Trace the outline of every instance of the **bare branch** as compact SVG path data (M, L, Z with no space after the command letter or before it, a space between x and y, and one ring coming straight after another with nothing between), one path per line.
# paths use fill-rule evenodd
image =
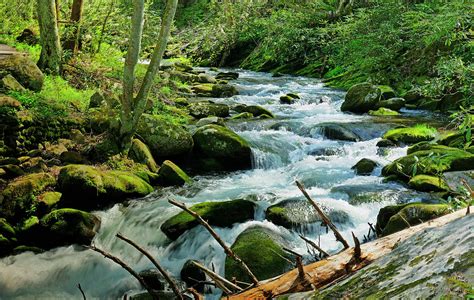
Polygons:
M247 273L251 280L254 285L258 285L258 280L243 260L234 253L225 243L218 235L214 230L200 215L193 211L188 208L184 203L172 200L168 200L168 202L180 208L185 211L191 215L203 226L204 226L225 251L226 255L230 257L239 264L242 270Z
M233 294L233 290L238 292L243 291L243 289L212 271L199 263L195 261L192 261L193 264L207 274L216 284L219 288L223 290L226 294L230 295ZM232 287L232 290L228 289Z
M325 251L321 248L315 243L302 235L299 235L304 241L310 245L324 255L322 256L325 257L329 257L330 255Z
M325 213L321 210L317 204L310 196L307 192L302 184L298 181L296 181L296 183L298 187L307 199L312 205L320 216L325 224L329 227L330 227L334 234L337 240L343 244L345 250L349 248L349 244L347 242L340 233L336 227Z
M81 293L83 297L83 300L86 300L86 297L84 292L80 284L77 285L77 286Z

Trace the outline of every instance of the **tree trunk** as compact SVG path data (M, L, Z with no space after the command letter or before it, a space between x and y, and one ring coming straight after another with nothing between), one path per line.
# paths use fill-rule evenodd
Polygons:
M80 48L80 30L82 17L83 7L83 0L74 0L72 4L71 14L70 19L71 24L68 26L71 32L68 37L68 38L64 43L64 49L71 51L75 56Z
M57 24L57 18L55 2L54 0L37 0L37 8L38 20L40 31L40 40L42 48L38 65L43 72L56 75L60 73L61 67L62 49L61 51L60 41Z

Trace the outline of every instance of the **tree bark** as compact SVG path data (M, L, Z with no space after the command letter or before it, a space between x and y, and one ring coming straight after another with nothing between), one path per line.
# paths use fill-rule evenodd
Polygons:
M68 26L72 32L68 37L68 38L64 43L64 49L71 51L75 56L80 48L80 30L82 18L83 8L83 0L74 0L72 4L71 14L70 19L71 24Z
M290 293L301 292L322 288L341 278L366 266L375 260L389 253L395 248L397 244L409 238L416 233L429 228L440 227L459 218L465 217L465 209L455 212L401 231L362 245L358 245L357 249L351 248L343 251L326 259L304 266L304 272L309 279L305 280L301 280L299 275L302 270L295 269L272 279L262 282L258 286L240 293L226 298L230 300L235 299L271 299L278 296ZM353 259L357 257L360 259Z
M57 16L55 2L54 0L37 0L37 10L40 33L40 41L42 48L38 65L41 70L46 73L56 75L60 74L61 68L62 53L57 24Z

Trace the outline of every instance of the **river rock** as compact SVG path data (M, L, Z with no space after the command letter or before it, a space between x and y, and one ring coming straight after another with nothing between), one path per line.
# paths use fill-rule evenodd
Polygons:
M192 86L192 91L199 96L207 97L211 97L214 84L206 83L202 84L199 84Z
M225 126L225 122L223 118L215 117L206 117L208 118L203 118L196 122L196 126L198 127L202 127L208 125L213 124L221 126Z
M383 148L390 147L396 147L397 145L393 142L391 140L385 139L383 139L378 142L377 142L376 146L379 147Z
M141 141L137 139L133 139L132 142L128 155L128 157L135 161L135 162L147 165L148 169L152 172L157 172L158 168L158 166L151 152L146 144Z
M405 99L401 98L391 98L387 100L381 100L380 103L379 101L375 107L376 108L386 108L394 111L398 111L405 106Z
M348 111L356 113L365 113L369 111L374 109L379 102L381 98L382 92L379 87L376 86L369 83L362 83L353 86L349 89L345 97L345 100L342 105L341 108L342 111Z
M211 75L205 74L201 74L197 75L197 81L200 83L209 83L213 84L217 83L217 82L216 78L212 77Z
M58 181L58 191L63 194L64 201L64 205L70 207L90 210L103 207L111 203L120 202L130 198L143 197L152 192L153 188L144 180L131 172L121 171L103 171L92 166L84 165L69 165L62 168L59 174Z
M0 196L0 215L11 221L17 221L25 216L30 211L36 203L36 197L48 188L55 186L56 182L55 178L51 175L47 173L38 173L34 174L30 174L16 179L8 184Z
M371 110L367 113L371 116L381 116L379 117L388 116L395 116L400 115L398 112L387 108L382 107L376 110Z
M296 228L313 223L322 222L321 218L310 204L306 201L298 199L287 199L269 207L266 211L266 219L277 225L279 225L289 229ZM350 217L346 212L337 210L322 206L323 210L333 222L342 224L350 222Z
M234 86L227 84L215 84L212 88L212 89L211 93L213 97L222 98L231 97L235 95L238 95L239 93L235 86Z
M321 129L323 136L329 139L334 140L350 141L355 142L360 141L360 137L342 124L321 124L317 126Z
M224 118L229 116L229 109L228 105L209 102L196 102L192 103L188 106L188 110L190 115L198 119L205 118L211 116L221 117Z
M202 283L196 283L196 280L203 282L206 281L206 274L200 269L193 264L194 261L199 263L201 264L203 263L195 260L187 260L183 266L180 272L180 276L182 281L184 281L187 285L189 287L194 286L197 291L202 293L204 290L205 285Z
M297 99L301 99L300 98L297 94L291 93L289 93L280 97L280 103L283 104L291 104L295 103Z
M410 127L398 128L392 129L386 132L383 136L383 138L391 141L397 144L410 144L417 143L423 141L430 141L435 139L437 133L436 129L429 127L425 125L415 125L417 126Z
M23 92L26 90L12 75L8 74L7 75L0 79L0 91L1 93L18 92Z
M256 105L250 105L241 104L234 106L232 109L239 113L246 113L244 112L250 113L254 116L257 117L263 115L267 115L273 118L274 118L274 115L268 110L260 106Z
M229 227L236 223L244 222L254 218L254 203L250 201L237 199L237 200L218 202L205 202L193 205L190 209L198 214L212 226L223 227ZM170 240L175 240L185 232L199 225L198 221L186 212L183 211L167 220L160 228Z
M165 281L162 274L160 273L158 269L154 268L150 268L152 269L148 269L140 271L139 274L150 288L154 290L164 290L165 286Z
M217 74L215 78L219 80L235 80L239 78L239 73L235 72L221 72Z
M410 187L414 189L419 191L430 192L442 192L449 191L449 187L445 180L440 177L425 175L416 175L410 179L408 183Z
M0 60L0 73L5 74L3 75L10 74L24 87L34 91L40 91L43 85L44 77L43 73L31 59L26 56L19 54L15 54L4 57Z
M412 175L414 167L416 164L416 174L436 175L440 172L473 170L474 162L474 154L457 148L453 148L439 145L434 145L428 150L424 150L415 152L396 160L382 169L382 175L387 176L392 175L396 175L400 178L405 179L407 174ZM421 161L424 163L419 163Z
M435 204L413 203L400 205L388 206L380 209L377 219L376 229L378 233L384 236L400 231L411 226L417 225L423 222L433 219L451 212L450 206L446 204Z
M276 233L267 228L259 226L254 226L247 229L241 233L231 247L231 250L246 263L249 268L259 280L263 280L277 276L293 268L293 265L283 258L291 259L283 249L286 244L283 239ZM225 261L225 277L230 280L235 277L238 281L251 282L248 276L232 258L227 257Z
M159 116L155 116L144 114L141 118L138 127L137 132L148 146L154 158L161 158L178 156L187 154L193 149L193 139L190 133L186 129L179 125L174 124L166 120L161 119Z
M194 155L200 161L197 162L197 168L208 171L229 170L234 170L247 169L251 168L251 148L247 141L242 138L228 128L216 125L206 125L198 129L193 136L195 146L194 149Z
M394 90L390 86L384 85L380 85L376 86L381 90L381 98L382 100L386 100L397 97L396 96L396 94Z
M159 175L159 183L163 186L180 186L192 182L191 178L180 168L172 162L166 159L161 166L158 173Z
M351 169L355 170L355 173L358 175L370 175L373 171L378 165L378 163L372 160L365 158L363 158L354 165Z

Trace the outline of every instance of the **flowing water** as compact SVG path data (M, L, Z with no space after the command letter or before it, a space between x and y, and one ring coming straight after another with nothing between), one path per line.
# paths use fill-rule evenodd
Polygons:
M143 245L171 272L178 277L182 265L189 259L201 260L208 266L213 265L219 273L224 274L224 252L202 227L197 227L185 233L176 241L170 242L159 229L163 222L180 210L167 203L166 199L175 198L190 205L205 201L219 201L243 198L255 200L257 207L254 220L235 225L231 228L215 228L218 233L228 244L232 244L238 235L249 226L259 224L277 232L288 242L288 247L300 253L306 253L306 246L296 233L303 232L308 238L319 239L322 247L331 253L339 250L341 246L336 242L333 234L315 224L289 230L265 221L265 208L282 200L297 198L304 201L295 184L296 179L302 181L311 195L324 207L347 215L337 225L346 239L352 242L351 231L361 238L369 229L367 222L375 223L378 210L387 204L425 198L424 194L414 193L399 185L382 183L379 166L372 176L356 176L351 167L362 158L370 158L383 165L405 154L406 148L395 148L383 154L378 153L376 144L384 130L394 125L379 122L368 116L358 116L341 113L340 108L344 93L324 86L318 80L299 77L289 77L272 78L270 74L239 70L240 78L234 82L241 94L228 99L218 99L214 101L232 105L238 103L261 105L274 113L277 119L263 120L230 121L227 125L251 143L254 169L224 174L195 177L192 185L179 188L167 188L156 192L143 199L117 205L106 211L96 212L102 218L102 226L94 241L96 245L122 258L137 270L153 267L150 263L125 243L115 238L115 234L120 232ZM120 298L126 293L140 288L134 278L113 263L90 251L81 251L76 245L56 249L40 254L25 253L0 260L0 299L16 298L21 299L41 298L46 299L82 299L76 284L80 283L89 298ZM323 138L317 125L325 122L348 123L365 138L360 142L348 142L334 141ZM302 99L293 105L280 105L279 97L289 92L298 92ZM368 203L351 201L352 197L365 193L379 194L378 201ZM216 298L219 292L214 290L211 294Z

